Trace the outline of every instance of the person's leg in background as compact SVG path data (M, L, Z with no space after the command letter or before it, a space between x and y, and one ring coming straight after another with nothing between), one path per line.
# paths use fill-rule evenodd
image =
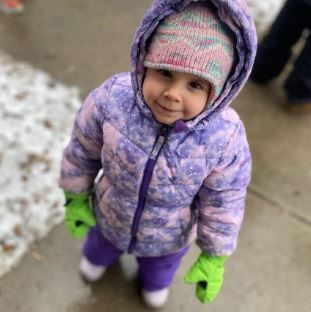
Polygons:
M163 306L167 300L169 293L169 287L173 280L175 274L180 264L182 258L190 248L187 246L181 250L176 253L168 255L157 257L137 257L137 261L139 266L138 277L139 281L142 291L143 298L146 304L151 307L157 308Z
M298 41L302 34L302 33L310 19L310 9L307 4L299 0L288 0L283 7L272 25L270 30L259 46L256 57L255 62L251 76L252 80L258 83L263 83L272 79L279 75L288 61L292 54L291 47Z
M286 93L287 99L285 103L285 108L293 112L311 112L311 37L310 32L304 46L301 52L297 58L294 64L292 72L289 75L285 82L284 87ZM309 13L311 24L311 7Z
M82 275L86 280L94 282L98 280L102 277L106 270L106 268L110 266L117 261L123 252L117 248L103 236L98 226L91 228L85 241L83 248L83 256L80 262L80 271Z

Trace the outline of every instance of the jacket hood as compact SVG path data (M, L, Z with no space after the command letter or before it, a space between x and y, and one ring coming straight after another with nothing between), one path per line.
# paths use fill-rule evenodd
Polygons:
M237 59L236 64L226 82L222 92L215 102L212 107L204 111L198 116L192 120L186 121L185 124L187 128L198 128L205 127L210 121L218 116L226 106L228 106L237 95L246 82L252 69L257 47L257 38L254 23L248 8L244 0L204 0L215 5L217 13L219 17L231 30L235 34L236 40L236 51ZM144 102L141 91L141 85L145 70L143 63L147 51L149 39L159 22L167 16L181 11L193 1L189 0L154 0L142 20L136 31L131 51L131 75L132 83L137 102L141 109L148 115L152 115L148 107Z

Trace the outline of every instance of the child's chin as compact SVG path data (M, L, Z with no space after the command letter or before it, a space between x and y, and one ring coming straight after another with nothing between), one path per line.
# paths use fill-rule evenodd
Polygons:
M175 120L176 119L164 118L156 118L158 122L160 122L162 124L166 125L171 126L175 123L177 119Z
M174 126L172 125L176 122L174 121L163 121L165 120L160 121L158 120L161 124L169 126Z

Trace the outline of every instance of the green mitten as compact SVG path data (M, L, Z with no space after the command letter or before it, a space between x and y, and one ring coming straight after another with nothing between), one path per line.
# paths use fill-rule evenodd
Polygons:
M202 303L206 303L212 301L216 296L220 290L222 285L223 279L224 270L223 265L225 261L228 257L222 256L210 256L206 254L202 253L197 260L190 269L185 276L185 282L190 283L196 283L196 296Z
M66 203L65 204L65 223L69 232L73 237L78 238L83 238L88 232L90 228L96 224L95 218L89 206L89 198L92 193L83 193L77 194L69 192L65 192Z

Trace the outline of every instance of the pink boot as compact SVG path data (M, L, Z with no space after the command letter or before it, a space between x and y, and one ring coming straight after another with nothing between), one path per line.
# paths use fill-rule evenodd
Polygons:
M7 14L18 14L24 12L25 8L23 4L18 0L0 0L0 11Z

